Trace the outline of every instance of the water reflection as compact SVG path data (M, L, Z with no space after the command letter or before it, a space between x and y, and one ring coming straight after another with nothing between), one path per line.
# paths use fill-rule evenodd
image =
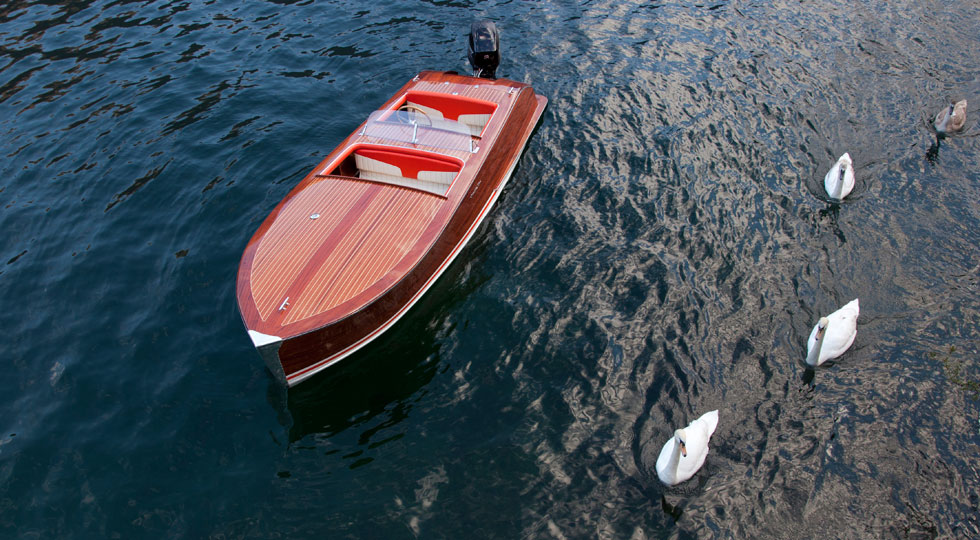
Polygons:
M287 429L291 428L294 422L288 404L288 388L279 381L266 370L266 373L269 377L266 393L266 401L276 413L276 417L279 425Z
M841 244L847 243L846 237L839 225L840 210L841 206L840 201L830 201L825 208L819 211L820 218L829 218L829 222L831 230L835 236L839 239Z
M939 160L939 150L941 145L941 141L944 137L937 133L935 142L927 149L925 156L928 162L934 165L938 164Z
M671 518L675 523L680 520L683 514L682 507L680 503L673 505L668 502L665 495L661 495L661 507L665 515Z
M11 423L0 435L2 500L37 503L0 505L0 519L11 537L123 536L328 537L566 537L570 538L821 537L980 537L978 516L977 249L980 239L974 133L935 138L915 106L925 95L973 89L977 32L949 33L953 16L979 21L976 3L958 2L948 11L920 2L827 3L823 11L788 9L775 2L714 3L593 1L480 4L505 32L505 74L532 84L552 100L520 166L471 247L439 282L448 289L369 348L286 394L217 370L203 373L194 353L153 358L145 327L191 351L244 339L242 326L214 334L214 320L234 319L234 270L244 242L290 186L418 69L465 67L466 1L371 4L286 1L275 3L20 3L2 12L0 102L4 164L0 283L6 298L24 298L6 319L14 342L0 394ZM879 318L865 327L867 344L830 369L801 368L802 344L813 322L804 306L845 295L860 296ZM722 421L704 473L682 489L662 489L652 467L669 429L697 410L722 409ZM845 147L865 155L868 196L830 203L811 177L828 148ZM104 381L140 379L153 392L165 387L146 368L164 366L208 390L162 401L105 384L79 393L71 383L84 371ZM215 364L238 370L242 361L215 353ZM179 307L160 302L161 286L175 291ZM214 257L183 273L201 254ZM103 421L105 402L118 412Z
M815 370L808 366L804 370L804 372L801 378L803 386L812 388L815 375Z
M397 331L375 340L372 344L308 381L289 390L287 404L292 423L289 429L289 442L299 441L312 434L329 436L351 429L362 429L358 439L360 445L381 444L373 438L384 428L393 427L408 416L418 393L436 374L439 363L439 351L431 336L424 332L417 332L416 336L423 340L419 343L405 343L406 333Z

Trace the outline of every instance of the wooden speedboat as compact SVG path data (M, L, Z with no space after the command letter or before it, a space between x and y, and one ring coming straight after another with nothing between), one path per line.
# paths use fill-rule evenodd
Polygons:
M238 305L248 333L273 374L287 385L293 386L358 350L398 321L434 283L470 239L501 193L548 101L528 85L504 79L493 80L443 72L423 72L413 78L337 147L280 202L249 241L240 263L237 280Z

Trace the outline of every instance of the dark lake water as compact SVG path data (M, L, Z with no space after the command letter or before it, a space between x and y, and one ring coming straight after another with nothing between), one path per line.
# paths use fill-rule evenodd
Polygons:
M0 283L3 375L0 379L0 537L16 538L980 538L980 55L980 4L964 1L466 2L103 2L11 1L0 4ZM406 81L423 68L467 71L464 42L471 20L495 19L502 32L504 60L497 74L530 84L552 100L506 191L470 245L421 302L390 331L351 359L283 395L250 343L233 296L239 257L261 220L314 165ZM705 467L691 480L674 488L661 487L652 464L673 429L714 408L721 414ZM861 305L857 339L846 355L813 371L805 369L806 339L818 317L857 297ZM836 205L822 191L823 174L845 150L855 159L857 186ZM946 102L970 99L965 131L937 141L930 119Z

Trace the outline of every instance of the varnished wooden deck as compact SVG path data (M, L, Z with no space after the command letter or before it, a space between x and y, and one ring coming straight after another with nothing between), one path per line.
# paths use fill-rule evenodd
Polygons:
M395 268L414 246L419 255L430 242L417 246L444 200L421 191L335 177L321 177L296 196L268 231L258 247L252 269L252 290L259 313L264 322L279 314L282 325L292 324L316 315L333 313L322 321L327 324L347 313L336 308L357 297ZM277 311L287 297L291 300L282 312Z

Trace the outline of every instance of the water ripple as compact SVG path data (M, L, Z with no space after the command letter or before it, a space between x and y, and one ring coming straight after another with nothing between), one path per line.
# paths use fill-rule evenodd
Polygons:
M0 292L9 304L0 319L9 337L0 435L0 528L7 536L190 537L212 536L661 537L896 537L980 537L980 475L974 451L980 440L978 400L980 183L975 120L959 135L937 141L929 120L947 100L980 95L974 64L980 14L972 3L624 2L597 0L570 4L437 2L354 5L348 2L181 3L13 2L0 7L0 147L6 159L0 179ZM435 68L465 70L465 33L472 18L496 19L504 38L503 75L531 83L552 101L499 204L458 260L402 322L331 373L284 395L272 382L243 332L234 303L234 273L244 245L263 217L315 163L417 70ZM678 488L662 488L652 466L673 428L715 407L722 415L704 471ZM815 371L804 367L806 339L816 319L854 297L862 299L858 338L847 355ZM823 194L822 175L845 150L855 159L858 181L852 196L837 204Z

